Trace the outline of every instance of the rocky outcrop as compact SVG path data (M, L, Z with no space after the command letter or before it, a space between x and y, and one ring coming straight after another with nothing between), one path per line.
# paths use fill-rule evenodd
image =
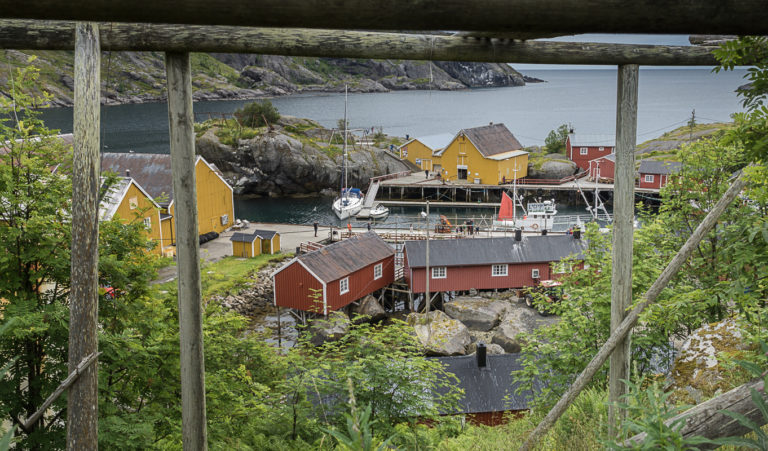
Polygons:
M559 179L573 175L577 172L578 168L574 162L564 159L564 155L559 154L545 156L541 159L536 159L529 163L528 168L528 173L527 177L535 179Z
M506 303L485 298L458 297L454 300L444 305L445 313L452 318L459 320L470 329L474 330L485 331L491 330L499 324L501 318L506 311Z
M326 189L336 189L341 176L341 154L338 148L323 147L327 141L324 135L331 133L312 121L287 117L281 120L274 131L268 131L253 138L238 141L237 146L224 145L217 136L217 129L210 129L197 139L196 146L197 152L220 169L234 189L236 195L253 195L278 197L296 195L316 194ZM370 177L407 170L406 166L383 149L374 148L350 149L348 164L349 186L367 187ZM286 131L290 127L297 127L299 123L302 128L311 127L300 136ZM301 137L323 137L315 142Z
M371 295L368 295L360 301L358 306L354 310L356 314L361 316L365 321L372 322L377 322L387 318L387 313L378 302L375 297Z
M522 333L532 333L538 326L538 315L534 310L524 307L524 304L520 304L523 308L519 308L511 309L504 318L493 336L490 342L501 346L507 353L519 353L524 342L518 337Z
M319 318L312 321L309 327L310 343L317 347L329 342L337 341L349 331L350 323L349 317L342 312L332 312L327 319Z
M444 356L459 355L465 355L467 352L467 346L472 342L467 327L459 321L452 319L441 311L437 310L424 314L412 313L407 316L407 323L413 327L415 334L427 353L431 355L440 355Z

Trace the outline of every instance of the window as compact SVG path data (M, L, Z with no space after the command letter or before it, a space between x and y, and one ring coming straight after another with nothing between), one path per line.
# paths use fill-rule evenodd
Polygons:
M137 197L132 197L130 198L129 199L129 209L131 209L132 210L137 208L138 206L138 202Z
M580 155L587 155L588 153L588 148L586 147L581 147L580 150Z
M151 217L145 217L143 220L144 226L147 230L151 230Z
M447 274L446 267L433 267L432 269L431 267L432 274L432 278L435 279L439 279L446 278Z
M605 150L604 146L600 146L599 149L600 151L604 151Z
M374 266L374 279L380 279L382 276L382 263L380 263Z
M493 265L492 266L492 276L507 276L508 274L508 265L506 264L495 264Z
M537 279L541 277L540 276L539 269L538 268L534 268L533 270L532 268L531 276L533 279Z
M645 182L649 182L650 183L654 182L654 175L650 174L646 174L645 177Z
M339 283L340 289L340 294L344 294L348 292L349 292L349 278L347 277L345 278L340 280L340 285Z

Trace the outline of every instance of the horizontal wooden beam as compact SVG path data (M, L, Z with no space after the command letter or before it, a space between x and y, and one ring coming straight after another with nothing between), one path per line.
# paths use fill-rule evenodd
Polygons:
M370 58L418 60L525 63L614 65L631 64L645 65L714 66L716 62L709 49L695 47L537 41L524 41L439 35L326 30L257 28L214 26L193 26L158 24L105 24L100 25L102 49L116 51L153 51L275 54L288 56ZM0 48L34 50L72 50L74 42L74 22L56 21L0 20Z
M365 0L229 0L223 3L206 0L67 0L0 0L0 17L25 19L171 23L184 24L382 30L430 30L595 33L728 34L767 34L768 12L764 0L452 0L391 0L384 2Z

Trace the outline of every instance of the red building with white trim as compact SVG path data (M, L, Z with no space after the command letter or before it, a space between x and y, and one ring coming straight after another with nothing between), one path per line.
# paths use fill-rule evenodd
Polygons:
M615 154L612 154L589 161L589 178L596 181L604 180L609 181L613 181L615 168Z
M589 162L596 159L609 155L615 152L615 137L610 135L577 135L571 132L566 139L566 156L578 166L582 170L589 170Z
M296 257L273 273L274 305L326 315L330 312L340 309L361 298L394 282L394 249L385 242L375 232L368 232Z
M522 237L470 239L460 240L430 240L430 291L464 291L472 289L505 289L535 286L539 281L556 278L559 274L551 269L551 263L559 261L571 255L579 257L587 245L576 235L548 235ZM412 293L425 293L426 278L426 241L407 241L404 247L404 277Z
M668 183L669 177L672 173L679 171L682 166L681 162L653 160L646 159L641 161L638 171L639 176L638 185L639 188L650 188L659 189L663 187Z

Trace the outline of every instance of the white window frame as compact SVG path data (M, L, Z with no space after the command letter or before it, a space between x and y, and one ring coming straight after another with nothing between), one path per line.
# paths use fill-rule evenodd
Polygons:
M492 277L504 277L508 276L508 264L493 264L491 273Z
M432 275L431 279L443 279L447 278L447 269L444 265L440 267L432 267L431 269Z
M588 155L588 147L581 147L580 150L580 155Z
M340 290L340 294L345 294L349 292L349 277L344 277L346 278L340 279L339 286Z
M537 279L540 278L540 272L538 268L533 268L531 272L531 276L533 279Z
M599 149L600 151L604 151L605 150L604 146L600 146Z
M133 210L137 208L138 208L138 197L136 196L129 198L129 209Z
M143 220L144 225L145 229L150 230L151 230L152 226L151 228L152 223L151 221L151 217L145 217Z
M382 277L383 273L383 263L379 263L374 266L374 280L380 279Z
M653 183L654 181L654 175L652 174L646 174L644 180L647 183Z

